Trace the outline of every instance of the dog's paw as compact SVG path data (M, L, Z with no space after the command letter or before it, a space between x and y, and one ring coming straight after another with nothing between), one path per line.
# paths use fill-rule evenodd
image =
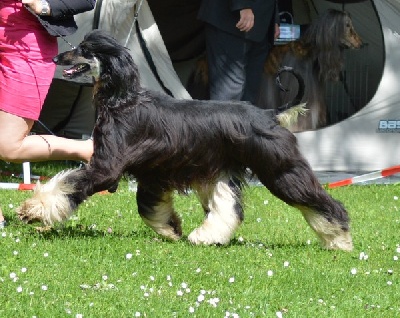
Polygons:
M69 203L67 196L50 197L53 199L52 200L45 201L44 198L39 196L30 198L24 201L16 210L17 215L20 220L26 223L30 223L39 222L47 226L53 225L55 223L61 222L66 220L70 217L73 212L73 210ZM46 198L50 198L48 195Z
M167 239L175 241L181 239L182 235L181 219L179 217L176 213L171 213L173 214L167 215L167 218L161 220L151 220L146 218L142 215L142 220L151 228L157 233Z
M179 222L179 225L175 223L169 224L160 223L156 222L151 222L150 220L143 218L143 221L158 234L169 240L175 241L180 239L182 235L182 231Z
M321 240L321 243L324 248L331 250L335 250L352 251L353 249L353 244L351 236L352 235L348 232L343 231L343 232L336 236L320 236Z
M154 229L156 233L157 233L165 238L165 239L175 241L179 240L181 238L181 234L177 233L173 228L169 226L164 226L166 227L162 227Z
M32 223L39 222L43 223L43 216L40 210L42 210L37 206L41 207L42 206L38 202L31 200L33 199L29 199L25 201L20 205L20 206L16 208L16 213L18 217L22 222L27 223Z
M212 244L224 245L228 244L230 241L230 235L222 235L221 232L214 231L213 232L211 228L207 228L203 226L201 226L190 233L189 237L188 235L188 240L192 243L196 245L214 245Z

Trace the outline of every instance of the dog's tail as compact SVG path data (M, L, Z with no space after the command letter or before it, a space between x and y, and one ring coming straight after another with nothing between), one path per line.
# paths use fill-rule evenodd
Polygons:
M277 108L277 112L276 117L281 126L286 127L290 126L297 121L298 115L305 115L307 110L306 103L301 103L302 98L304 97L305 89L304 79L302 77L293 67L283 66L278 71L276 77L276 82L281 91L287 92L289 90L283 86L281 82L280 75L285 72L291 73L296 79L298 83L298 89L297 93L295 97L292 101L285 104Z

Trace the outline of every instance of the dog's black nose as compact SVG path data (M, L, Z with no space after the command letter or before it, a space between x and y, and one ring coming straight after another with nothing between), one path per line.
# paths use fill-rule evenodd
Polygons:
M56 56L54 56L52 60L56 65L58 62L58 55Z

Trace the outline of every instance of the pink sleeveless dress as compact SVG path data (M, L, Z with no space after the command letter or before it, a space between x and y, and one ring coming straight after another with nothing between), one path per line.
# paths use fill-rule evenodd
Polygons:
M39 118L40 112L46 96L55 71L55 65L51 60L58 53L57 37L50 36L34 15L26 10L23 6L21 2L13 0L0 0L0 110L25 118L36 120Z

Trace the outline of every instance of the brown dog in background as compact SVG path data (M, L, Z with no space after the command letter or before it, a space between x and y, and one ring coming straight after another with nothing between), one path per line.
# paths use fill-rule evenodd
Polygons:
M289 101L293 101L298 91L298 79L287 73L281 76L281 84L288 90L282 90L276 83L277 72L283 67L291 67L304 81L305 91L301 103L306 103L306 111L302 116L298 116L296 121L285 127L294 132L320 128L326 125L327 111L325 101L325 82L330 81L338 81L343 66L345 49L356 49L361 47L362 41L353 26L351 18L347 12L330 9L312 22L301 39L282 45L277 45L273 47L265 63L259 98L257 106L261 108L278 110ZM208 84L208 66L206 58L202 57L198 60L194 70L189 77L186 87L193 99L209 99Z
M325 82L330 81L337 81L343 68L344 56L344 49L356 49L361 47L362 41L353 26L351 18L347 12L330 9L312 22L300 39L284 45L277 45L271 51L265 64L258 106L262 108L276 108L285 103L285 100L291 100L296 91L296 83L291 76L282 75L281 82L284 87L289 88L287 92L280 90L275 83L276 72L283 66L290 66L299 73L305 82L305 92L302 102L306 103L308 111L303 116L299 116L297 122L292 124L288 129L294 132L320 128L326 125L327 113L325 101Z

